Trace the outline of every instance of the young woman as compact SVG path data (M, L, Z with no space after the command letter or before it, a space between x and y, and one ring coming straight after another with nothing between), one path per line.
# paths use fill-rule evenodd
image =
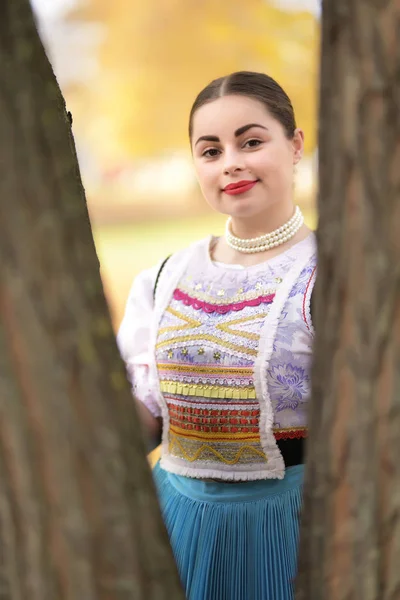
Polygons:
M118 338L143 421L151 436L162 428L162 458L153 471L163 514L188 600L292 600L296 568L299 515L303 474L303 442L307 432L307 400L309 395L313 334L309 304L316 271L316 244L314 234L305 226L300 209L293 204L294 170L303 153L303 132L297 128L290 99L279 85L264 73L238 72L211 82L196 98L190 115L189 132L194 164L203 195L212 208L228 216L225 235L197 241L188 248L171 256L160 272L160 264L140 274L134 282Z

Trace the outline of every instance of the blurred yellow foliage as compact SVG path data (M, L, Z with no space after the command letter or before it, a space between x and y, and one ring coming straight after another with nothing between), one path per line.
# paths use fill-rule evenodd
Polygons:
M197 93L212 79L236 70L253 70L266 72L278 80L292 99L296 112L298 125L306 132L306 152L315 148L319 29L317 18L308 12L286 12L262 0L133 0L91 0L72 14L70 18L98 22L106 27L106 35L99 49L100 70L95 82L86 88L84 101L79 103L78 119L83 118L86 107L90 106L91 141L96 143L101 158L115 160L150 156L171 150L187 148L187 122L190 108Z

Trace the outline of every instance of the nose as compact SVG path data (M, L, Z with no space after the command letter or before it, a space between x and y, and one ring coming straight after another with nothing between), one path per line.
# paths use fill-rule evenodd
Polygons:
M233 173L243 171L245 167L244 168L243 160L239 153L235 150L226 150L224 154L223 171L225 175L229 175Z

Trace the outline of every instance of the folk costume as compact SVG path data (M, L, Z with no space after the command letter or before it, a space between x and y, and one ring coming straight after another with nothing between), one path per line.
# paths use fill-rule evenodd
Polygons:
M161 458L153 472L164 518L186 595L189 600L292 600L296 570L299 518L303 475L303 446L307 431L307 403L310 392L310 373L314 332L311 320L310 303L316 272L316 239L311 232L307 238L263 263L248 267L212 262L210 249L215 242L213 237L202 240L171 256L160 273L155 296L154 289L160 265L141 273L133 284L117 340L136 396L163 422Z

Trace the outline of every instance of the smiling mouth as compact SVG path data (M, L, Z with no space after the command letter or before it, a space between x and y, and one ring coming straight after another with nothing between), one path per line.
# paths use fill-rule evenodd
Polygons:
M223 190L226 194L231 195L235 195L242 194L248 191L254 187L259 180L253 180L249 181L241 181L237 183L227 185Z

